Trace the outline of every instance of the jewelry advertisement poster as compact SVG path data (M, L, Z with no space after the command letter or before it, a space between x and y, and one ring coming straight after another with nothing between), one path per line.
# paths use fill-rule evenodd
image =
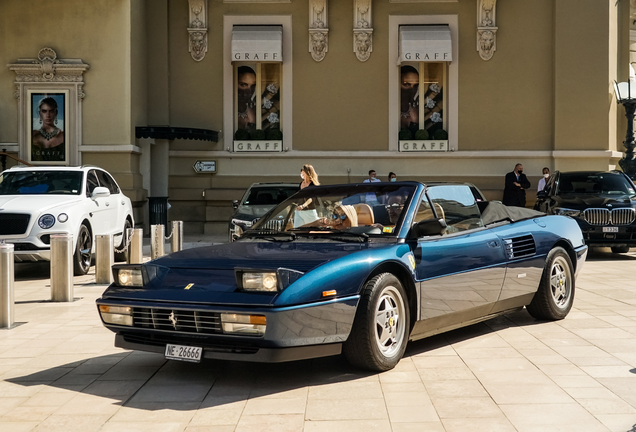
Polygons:
M68 112L67 102L68 92L53 92L29 91L29 130L31 134L28 144L29 162L46 162L46 164L58 164L62 165L67 163L67 144L65 136L67 130Z
M418 130L425 129L432 138L435 131L443 128L443 63L423 62L410 65L403 64L400 68L400 130L409 129L414 135ZM424 110L419 109L421 103Z
M242 64L237 67L236 74L236 129L246 131L244 139L264 139L277 140L281 139L276 132L280 130L281 115L280 110L280 101L281 63L261 63L259 64ZM259 129L266 135L259 138Z

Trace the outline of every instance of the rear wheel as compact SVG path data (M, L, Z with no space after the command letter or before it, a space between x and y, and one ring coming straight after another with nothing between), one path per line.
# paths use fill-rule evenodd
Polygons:
M556 247L550 251L547 258L539 287L531 303L526 306L527 311L535 318L545 320L557 320L565 318L569 312L573 304L575 288L575 282L573 268L570 258L564 249L560 247Z
M117 249L121 250L125 245L126 247L122 253L115 252L114 256L115 262L128 262L129 250L127 243L128 237L128 229L133 228L130 220L126 219L123 231L122 239L121 243Z
M351 332L343 348L344 353L349 362L355 366L376 371L384 371L394 368L402 357L406 348L409 334L409 309L406 301L407 297L401 283L393 274L384 273L374 277L365 284L362 293Z
M630 246L614 246L616 247L611 247L612 252L615 253L628 253L630 248L628 247Z
M79 276L87 274L90 268L92 259L92 237L88 227L84 224L82 224L78 234L78 238L74 255L74 275Z

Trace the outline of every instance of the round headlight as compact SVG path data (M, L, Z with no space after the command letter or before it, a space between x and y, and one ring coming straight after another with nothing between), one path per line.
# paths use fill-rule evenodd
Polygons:
M271 290L276 287L276 277L273 275L266 274L263 278L263 285L267 290Z
M58 219L59 222L64 223L68 220L68 215L64 213L60 213L62 214L59 214L57 219Z
M43 229L48 229L52 227L55 223L55 218L53 215L49 214L45 214L40 217L38 221L38 225Z

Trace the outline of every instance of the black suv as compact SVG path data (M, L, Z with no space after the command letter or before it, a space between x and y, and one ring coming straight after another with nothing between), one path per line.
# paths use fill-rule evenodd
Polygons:
M242 199L233 201L234 211L229 222L229 241L232 242L238 238L246 228L250 228L253 224L275 206L294 194L299 190L299 184L277 183L254 183L246 191Z
M622 172L618 171L605 172L601 171L590 171L562 172L556 171L547 183L543 191L538 192L535 209L550 214L564 215L572 217L577 221L582 231L586 244L590 246L610 247L614 253L623 253L628 252L630 247L636 247L636 187L630 178Z

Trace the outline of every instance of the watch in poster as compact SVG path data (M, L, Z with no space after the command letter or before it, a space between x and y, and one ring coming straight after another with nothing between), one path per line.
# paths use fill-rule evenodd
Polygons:
M66 162L66 142L65 138L66 124L65 110L66 99L65 101L66 93L31 93L31 114L32 120L31 157L31 161L37 162L41 161L52 162Z

